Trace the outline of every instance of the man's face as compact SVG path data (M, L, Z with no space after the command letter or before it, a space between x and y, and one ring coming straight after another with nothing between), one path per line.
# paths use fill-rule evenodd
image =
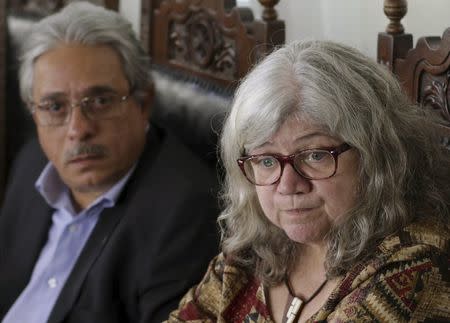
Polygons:
M60 176L70 189L76 203L83 208L90 204L97 197L107 190L124 175L137 160L144 146L146 129L148 122L148 107L139 105L137 101L132 97L120 103L124 105L125 111L123 115L104 120L91 120L82 111L78 105L72 109L68 123L57 126L44 126L39 124L34 116L40 143L46 155L56 168ZM33 85L33 99L34 103L57 99L78 103L84 98L98 95L104 92L117 94L122 97L130 94L130 88L124 73L120 58L116 52L107 46L88 46L72 44L60 46L40 56L35 63Z

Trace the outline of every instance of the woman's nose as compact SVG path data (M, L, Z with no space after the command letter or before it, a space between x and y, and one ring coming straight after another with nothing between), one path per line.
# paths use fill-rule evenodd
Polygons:
M277 191L281 194L289 194L306 193L311 190L311 184L310 180L306 179L295 170L292 165L287 163L284 167L283 171L277 185Z

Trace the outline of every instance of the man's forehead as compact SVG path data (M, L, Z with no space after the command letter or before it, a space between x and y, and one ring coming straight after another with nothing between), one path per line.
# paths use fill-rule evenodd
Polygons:
M104 85L96 85L88 87L80 92L75 94L77 96L84 97L88 97L97 95L108 94L117 94L119 93L118 89L106 84ZM67 99L72 94L62 91L48 91L50 92L41 93L40 101L46 100L50 100Z
M33 94L39 93L46 94L57 92L61 92L69 94L79 94L95 92L102 90L128 91L129 83L123 70L122 61L116 52L107 46L64 45L49 51L39 57L36 61L34 67L33 90Z
M101 77L119 74L125 76L123 62L120 56L115 50L108 46L104 45L98 46L94 46L74 44L67 44L58 46L45 52L36 59L34 63L34 73L41 73L46 74L55 72L56 76L70 74L68 76L82 78L83 76L90 77Z

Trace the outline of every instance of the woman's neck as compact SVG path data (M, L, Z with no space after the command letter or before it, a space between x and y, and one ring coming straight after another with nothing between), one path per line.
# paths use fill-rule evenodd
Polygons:
M290 272L287 273L287 278L293 294L304 301L308 299L320 288L319 293L305 305L303 305L301 310L298 315L298 321L302 322L316 313L325 302L336 285L334 281L329 281L325 282L326 278L325 262L326 252L324 248L315 245L313 246L303 246L298 252L297 259ZM286 306L290 306L286 302L292 301L286 284L284 283L273 287L269 290L272 315L276 322L283 322L283 319L286 315Z
M314 284L314 282L323 281L326 277L325 263L326 253L326 248L322 246L314 245L310 246L306 245L299 248L296 262L289 273L288 272L289 276L292 281L292 285L295 290L296 285L295 282L310 281ZM301 284L304 288L305 285L302 282Z

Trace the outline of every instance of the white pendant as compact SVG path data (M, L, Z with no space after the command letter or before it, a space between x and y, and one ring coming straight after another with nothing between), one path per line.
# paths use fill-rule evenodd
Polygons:
M294 297L288 310L286 316L287 320L286 323L293 323L303 304L303 302L300 298L296 297Z

